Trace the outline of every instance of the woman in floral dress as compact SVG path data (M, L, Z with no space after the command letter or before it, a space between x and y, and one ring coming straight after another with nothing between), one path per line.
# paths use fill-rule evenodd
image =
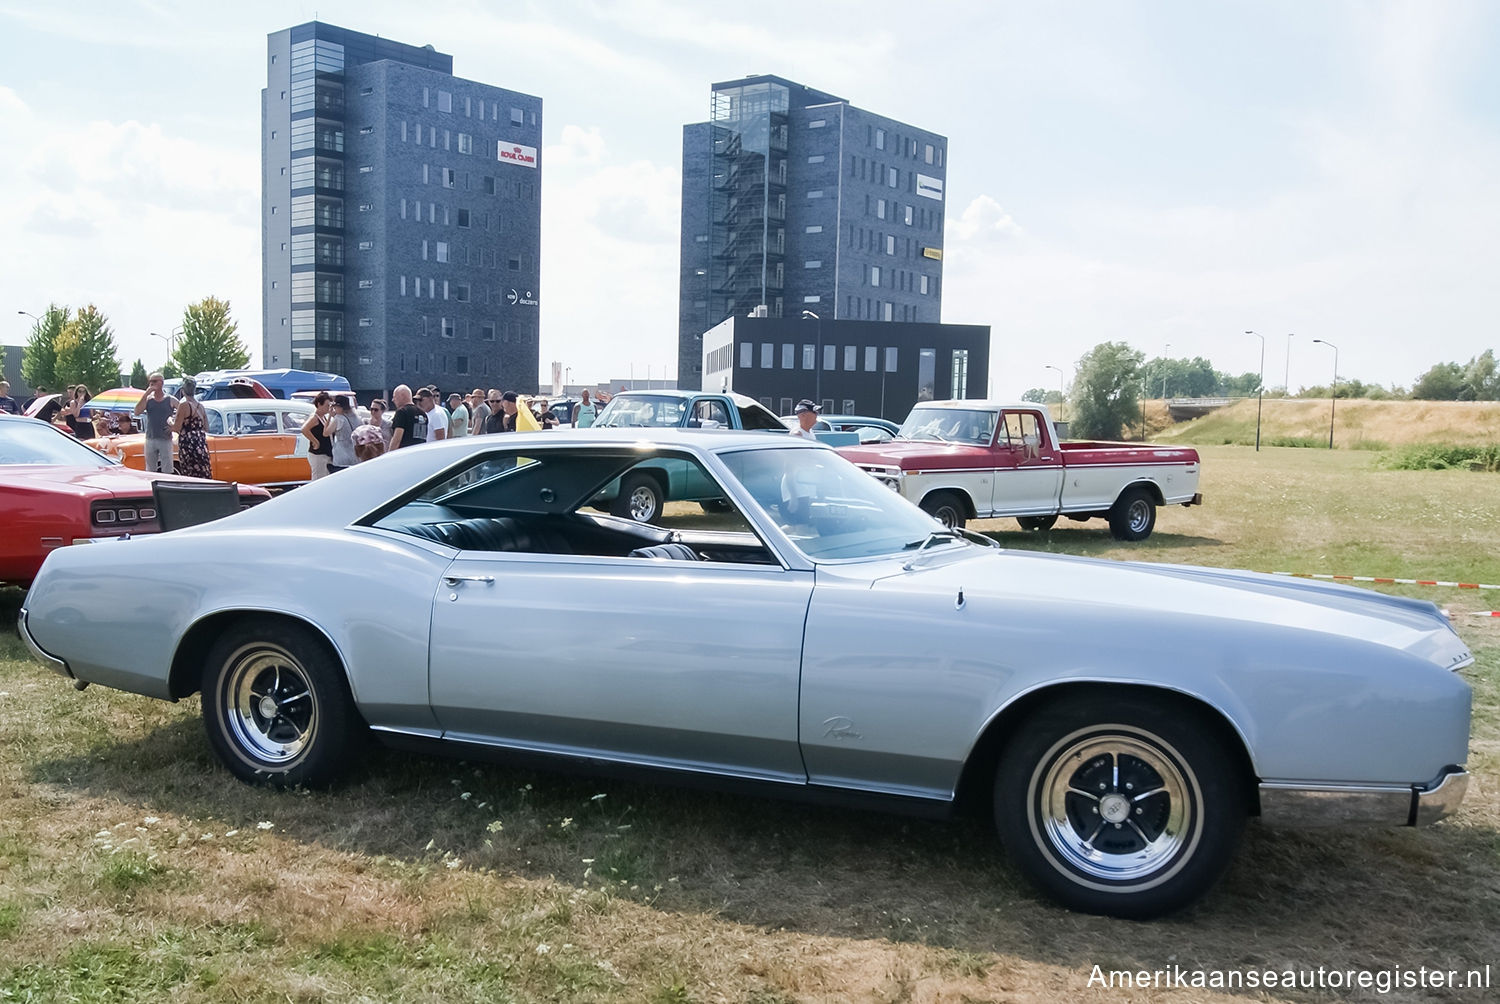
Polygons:
M202 404L196 401L196 381L191 377L184 377L181 388L182 398L174 420L178 443L177 472L183 475L207 479L212 478L211 462L206 439L206 413Z

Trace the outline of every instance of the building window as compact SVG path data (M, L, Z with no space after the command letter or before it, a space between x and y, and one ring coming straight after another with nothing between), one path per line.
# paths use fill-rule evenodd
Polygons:
M925 144L924 149L924 155L925 163L930 165L934 163L934 146L931 144Z
M424 163L422 167L421 175L423 184L430 184L430 169L429 165Z
M422 242L422 260L427 261L429 258L429 243L425 238Z
M803 297L803 303L817 303L821 302L821 296L817 294L811 294Z
M877 347L873 346L866 346L864 356L864 370L867 372L877 372L878 352Z
M843 369L846 371L855 371L857 368L857 346L850 345L844 347L844 358Z
M522 266L522 261L520 255L508 256L507 265L509 271L520 271Z
M428 87L424 86L422 89L422 107L430 107L430 92Z
M761 348L761 353L760 368L767 369L773 368L774 362L774 345L771 343L762 343Z
M457 226L461 228L470 228L471 222L470 210L466 209L457 209Z
M706 243L709 239L707 234L699 234L694 237L695 243Z
M882 220L886 219L887 207L887 201L883 198L877 200L876 211L877 218Z
M954 349L952 355L951 388L950 392L953 399L961 400L966 398L968 363L968 349Z
M888 187L894 188L898 188L898 177L899 173L896 168L890 166L887 170Z
M510 121L512 125L523 125L525 120L522 108L510 107Z
M451 189L455 188L456 182L456 174L453 168L443 168L443 179L442 181L443 187Z
M455 286L455 299L459 302L468 302L470 298L470 287L466 284L459 284Z
M870 285L878 287L881 283L881 266L870 266Z
M482 340L495 341L495 326L492 322L481 326L481 336Z
M754 346L752 342L741 342L740 363L740 368L745 369L750 369L753 365L753 356Z
M890 373L898 372L898 347L887 347L885 350L885 372Z
M821 233L823 229L822 225L810 225L805 228L805 233L813 234L814 233Z
M905 208L905 225L910 226L914 225L914 207L908 204Z
M837 359L837 347L834 345L824 345L823 369L826 371L834 371L837 367L836 363Z
M801 368L805 370L812 370L816 368L816 346L812 344L804 344L803 347Z
M807 199L816 199L823 198L824 194L823 190L810 190L807 194Z
M843 399L843 414L854 414L857 410L855 399Z
M440 112L451 113L452 109L452 96L450 92L438 90L437 94L438 100L438 109Z
M874 135L874 145L876 149L885 150L886 132L884 129L876 129Z
M806 260L804 265L805 269L816 269L821 268L822 263L821 260L812 259L814 260Z
M929 278L926 274L919 277L919 292L924 295L929 294Z
M406 277L404 274L399 277L399 295L403 296L407 295L406 282Z
M458 152L461 154L472 154L472 137L470 134L458 133Z
M795 368L796 362L796 348L795 344L789 343L782 344L781 363L781 368L786 369L791 369Z
M817 164L825 162L825 156L820 154L809 156L807 162L810 164Z
M482 187L484 193L488 195L494 195L496 191L495 186L495 178L492 176L484 176Z
M885 251L888 256L894 256L896 252L895 237L892 235L886 235L885 240Z
M458 375L467 375L469 371L469 364L467 356L460 355L455 357L455 373Z
M435 242L435 257L437 262L446 263L449 261L449 246L447 242Z
M823 128L827 125L827 121L823 119L819 119L815 120L811 120L808 124L809 129Z
M888 321L893 321L893 302L885 302L883 305L883 320Z

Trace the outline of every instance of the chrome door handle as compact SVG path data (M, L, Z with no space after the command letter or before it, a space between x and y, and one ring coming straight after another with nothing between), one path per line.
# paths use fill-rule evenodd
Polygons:
M491 584L495 581L493 575L445 575L442 580L449 586L455 586L462 581L468 581Z

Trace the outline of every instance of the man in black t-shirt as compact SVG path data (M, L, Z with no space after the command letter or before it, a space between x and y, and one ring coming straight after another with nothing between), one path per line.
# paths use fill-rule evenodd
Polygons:
M486 433L512 432L516 431L516 417L518 413L518 395L513 390L500 395L499 408L493 411L486 423Z
M407 385L398 385L392 393L392 403L397 408L391 420L392 428L390 450L426 443L428 436L428 420L426 412L414 403L412 393Z

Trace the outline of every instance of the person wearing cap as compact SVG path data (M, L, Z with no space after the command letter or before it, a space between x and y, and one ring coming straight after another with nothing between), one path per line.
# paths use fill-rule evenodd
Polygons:
M519 409L517 392L508 391L499 396L498 407L493 410L487 422L486 433L516 432L516 419Z
M451 392L448 397L449 426L447 438L464 437L470 435L471 417L464 396L458 392Z
M794 412L799 424L798 428L791 430L791 436L815 440L815 431L831 431L831 426L818 418L821 408L811 400L803 399L795 407Z

